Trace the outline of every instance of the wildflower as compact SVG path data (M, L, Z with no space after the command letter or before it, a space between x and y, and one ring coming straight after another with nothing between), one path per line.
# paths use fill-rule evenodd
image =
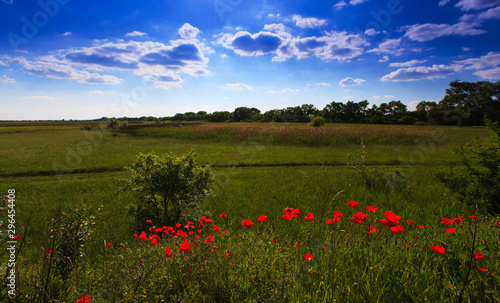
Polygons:
M229 233L230 232L226 229L222 231L225 233Z
M441 222L441 224L448 225L453 225L454 223L454 221L450 219L447 218L443 218Z
M367 234L371 234L375 232L379 233L380 235L380 231L378 231L376 227L371 225L370 226L370 231L367 232Z
M291 214L289 213L285 213L287 214L282 215L283 219L287 220L291 220L293 218Z
M229 253L226 252L224 256L225 257L229 257L230 256Z
M294 247L297 247L298 245L298 241L295 241Z
M449 233L455 233L456 229L454 228L446 228L446 231Z
M481 261L484 257L484 255L482 253L478 252L474 255L474 259L478 261Z
M258 217L258 222L261 223L267 222L267 217L268 216L262 215Z
M138 236L137 233L134 233L133 236L135 238L139 237Z
M307 253L308 254L304 254L303 259L308 261L312 259L313 257L311 254Z
M478 219L478 217L474 215L471 215L470 218L476 220Z
M189 242L185 242L187 241L183 242L180 246L179 254L180 253L185 252L189 252L191 249Z
M108 242L107 245L108 248L111 247L112 243L110 242Z
M13 240L15 241L21 238L21 235L18 234L18 235L13 236L12 239Z
M384 216L385 214L385 218L378 221L381 223L385 226L390 228L391 227L398 225L399 225L399 221L401 218L401 217L394 214L393 212L389 211L385 211Z
M175 228L177 229L181 227L182 225L180 223L176 223Z
M478 267L479 270L485 272L487 272L489 270L485 268Z
M418 228L423 229L427 229L428 227L427 226L419 225L418 224Z
M367 219L367 215L362 212L357 212L359 213L355 213L351 218L351 219L355 224L359 224L364 223Z
M77 302L78 303L91 303L92 299L92 297L88 295L85 295L81 297Z
M123 243L120 243L120 245L118 249L122 249L123 245Z
M375 213L377 209L377 207L373 206L368 206L366 207L368 211Z
M227 217L227 214L223 213L221 213L220 216L221 218L226 217Z
M313 213L308 213L306 217L304 217L304 220L313 221L315 221Z
M353 208L353 209L357 206L358 202L354 201L350 201L346 203L350 206L349 207Z
M157 246L158 244L158 238L154 238L152 239L151 240L151 244L150 242L151 246Z
M437 254L444 254L445 252L445 248L439 245L431 245L430 248Z
M455 218L453 219L456 224L464 223L463 222L463 218L460 216L457 217L459 218Z
M208 245L209 244L214 241L214 237L213 235L209 235L205 241L204 243Z
M206 223L211 223L214 221L212 219L208 218L206 219Z
M152 220L147 220L147 223L151 224L152 222Z
M217 250L217 247L215 246L210 249L213 251Z
M339 211L334 211L333 214L333 219L329 219L327 220L327 224L332 225L337 222L340 221L343 214Z
M213 225L212 229L214 230L212 231L219 231L220 233L220 230L218 226L217 225Z
M324 251L327 251L327 247L324 247Z
M170 248L171 247L167 247L165 250L165 254L166 258L169 258L173 253Z
M391 233L403 233L405 232L403 227L402 225L398 225L394 227L391 227Z
M245 220L241 222L242 227L247 227L245 228L250 229L253 225L253 223L249 220Z
M408 222L406 223L413 226L414 224L413 225L414 221L410 220L405 221Z
M272 240L272 242L277 243L278 242L276 237L275 236Z

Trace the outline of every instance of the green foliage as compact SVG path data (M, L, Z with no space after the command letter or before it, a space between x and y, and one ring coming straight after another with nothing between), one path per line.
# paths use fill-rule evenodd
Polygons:
M137 229L144 228L147 220L153 220L159 224L166 225L178 222L182 216L186 218L192 218L198 214L198 202L208 194L213 176L209 167L195 165L195 154L192 152L184 156L179 157L169 154L158 156L153 152L146 154L139 154L136 161L131 167L127 167L131 175L129 179L125 181L125 187L138 193L138 200L132 208L132 215L136 216Z
M308 123L309 126L318 127L324 126L326 121L325 120L323 117L319 116L315 117Z
M475 208L477 207L480 211L495 214L500 214L500 127L486 118L486 124L491 133L491 142L488 146L483 144L477 139L473 142L459 148L457 152L461 158L463 167L453 168L448 171L441 170L438 175L442 182L448 186L453 191L459 195L460 199Z
M129 122L125 121L121 121L117 119L113 118L111 118L106 124L106 128L111 130L113 136L117 136L118 135L118 131L119 129L127 126Z

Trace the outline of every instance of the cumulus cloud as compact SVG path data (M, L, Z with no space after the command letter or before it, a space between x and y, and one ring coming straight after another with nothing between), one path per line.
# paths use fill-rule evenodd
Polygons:
M463 65L456 65L456 64L448 66L440 64L442 65L435 65L428 67L427 66L409 67L401 68L382 77L381 81L391 81L395 82L404 81L414 81L419 80L439 78L443 78L450 75L463 69Z
M184 39L192 39L196 37L200 32L201 31L197 28L192 26L188 23L186 23L179 29L179 32L180 36Z
M240 31L233 35L228 33L219 35L217 42L227 48L242 56L258 56L268 54L274 54L273 61L284 61L290 58L295 57L299 59L312 57L316 57L325 60L331 60L346 61L361 55L364 51L363 47L369 45L363 38L358 35L345 33L347 32L325 31L321 37L314 36L308 37L295 37L291 35L283 24L271 24L265 26L263 30L257 33L252 34L246 31Z
M125 36L130 37L137 37L146 36L147 34L143 32L136 31L132 31L134 32L126 33Z
M377 61L380 62L385 62L389 61L389 56L385 55L387 56L383 56L383 58Z
M360 85L364 82L366 81L366 80L359 78L355 79L351 77L347 77L343 79L339 82L340 87L341 86L356 86Z
M346 6L352 5L351 6L360 4L369 0L351 0L347 2L343 0L342 0L338 2L333 6L336 10L340 10Z
M374 36L380 33L380 32L374 29L375 28L369 28L371 29L367 29L364 33L365 35L370 36Z
M235 90L242 91L247 90L251 90L254 88L244 83L239 82L241 83L236 83L232 84L230 83L225 85L228 87Z
M380 43L378 47L370 50L367 52L374 52L372 53L382 54L384 53L397 55L401 54L404 50L405 49L401 47L401 43L402 39L400 38L398 39L388 39L383 42Z
M427 61L425 60L418 60L414 59L406 62L398 62L390 63L389 65L392 67L409 67L424 63Z
M477 71L473 74L481 77L485 79L496 79L496 80L500 79L500 67L498 67L496 68L478 71Z
M305 18L299 15L293 15L292 20L296 22L296 26L303 28L313 28L325 26L327 22L325 19L318 19L313 17Z
M486 33L486 31L476 27L480 26L480 23L476 22L471 23L462 21L454 25L446 24L435 24L431 23L421 24L417 24L405 27L406 32L404 36L409 38L411 40L420 42L424 42L436 39L441 37L448 36L456 35L463 36L467 36L480 35Z
M485 55L478 58L471 58L458 61L454 61L458 64L462 64L466 66L465 69L468 70L479 70L473 74L481 77L485 79L500 79L500 52L490 52Z
M152 82L155 87L160 88L180 87L183 80L180 75L188 75L196 77L210 74L206 68L209 60L204 55L212 51L205 43L193 38L197 34L195 28L185 24L180 30L187 39L172 40L168 45L163 43L148 41L110 42L106 40L94 41L94 45L89 47L76 47L68 49L59 50L53 55L40 57L35 59L29 59L22 57L11 58L3 57L1 59L21 66L21 70L36 76L57 79L71 79L81 83L98 84L117 84L122 82L123 80L106 73L118 71L130 72Z
M72 33L68 31L66 33L65 31L62 35L61 33L62 36L67 36L72 35Z
M495 6L500 5L500 0L460 0L455 6L460 8L460 9L464 11L475 10L479 10Z

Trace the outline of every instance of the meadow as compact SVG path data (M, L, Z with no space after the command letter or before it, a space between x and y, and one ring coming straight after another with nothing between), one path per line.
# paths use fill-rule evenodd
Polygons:
M458 200L455 194L441 184L435 174L436 169L461 165L453 149L478 137L487 143L489 133L482 127L398 126L331 124L315 129L299 124L259 123L144 125L129 127L115 136L101 128L68 122L55 125L0 125L0 195L8 195L1 206L2 234L1 271L6 273L0 296L1 302L83 302L91 297L92 302L492 302L500 300L499 273L499 218L482 215ZM156 226L155 222L147 223L148 229L137 230L130 210L137 198L134 193L120 189L119 180L129 177L124 167L131 165L138 154L151 152L181 155L194 151L199 165L210 165L215 175L212 194L200 204L203 216L171 226ZM15 249L15 296L9 296L8 263L12 255L6 250L9 233L8 196L10 189L15 189L15 234L20 235Z

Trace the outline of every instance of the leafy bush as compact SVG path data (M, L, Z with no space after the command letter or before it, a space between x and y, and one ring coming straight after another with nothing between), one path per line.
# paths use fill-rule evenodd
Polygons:
M310 126L316 127L320 127L325 125L325 119L323 117L319 116L315 117L307 124Z
M457 152L461 158L463 166L458 168L452 168L448 171L442 170L438 172L438 176L445 185L458 194L461 200L465 202L471 206L476 207L481 211L493 214L500 214L500 128L497 122L494 123L485 118L487 128L491 131L491 141L489 145L482 145L478 138L473 142L459 148Z
M136 161L132 166L127 168L131 174L131 178L126 183L125 187L137 192L139 196L137 202L131 209L132 213L136 218L136 225L138 229L144 228L147 220L153 220L163 225L174 224L180 220L181 215L187 219L197 216L198 202L208 194L213 176L209 167L195 165L195 154L191 152L184 156L178 157L167 154L159 156L152 152L145 155L139 154Z

